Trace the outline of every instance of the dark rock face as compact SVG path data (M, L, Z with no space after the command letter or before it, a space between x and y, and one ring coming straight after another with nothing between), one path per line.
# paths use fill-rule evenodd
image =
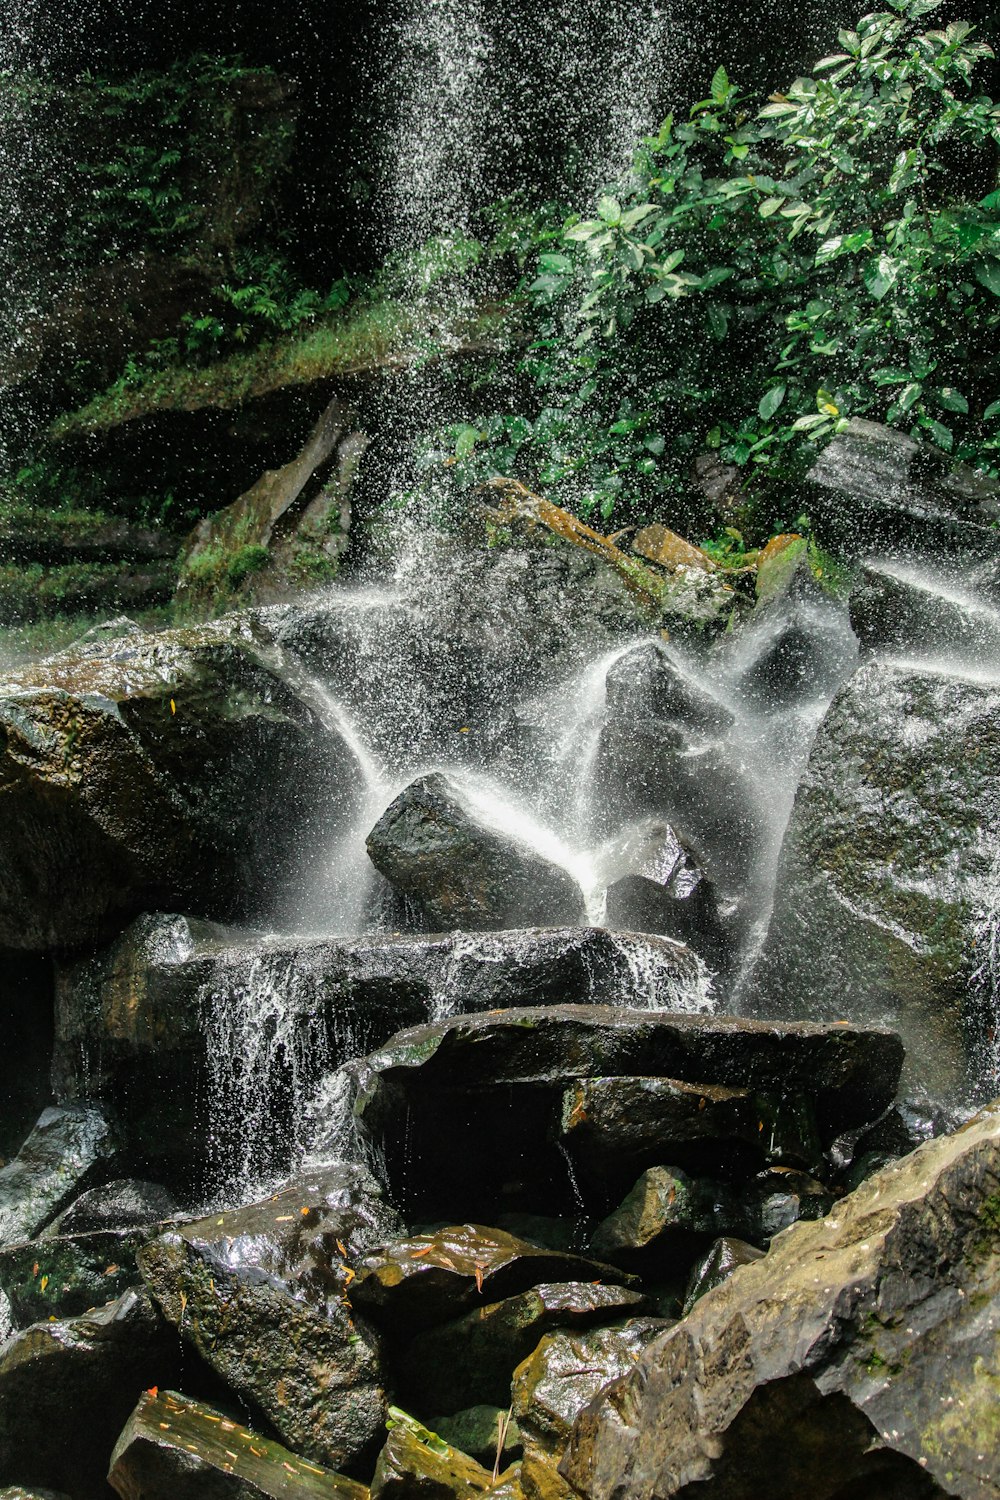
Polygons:
M698 1085L660 1077L585 1078L564 1093L560 1137L580 1173L613 1185L634 1180L635 1174L666 1159L692 1173L740 1178L761 1170L766 1162L815 1169L822 1159L822 1149L810 1096L785 1093L765 1094L718 1084Z
M702 1260L692 1269L686 1289L683 1310L685 1316L700 1298L715 1287L723 1284L736 1269L760 1259L764 1252L745 1241L729 1236L724 1236L714 1242Z
M995 653L1000 645L1000 610L977 598L966 566L959 574L916 566L903 560L882 559L863 566L850 599L850 622L862 645L871 649L924 654L933 657L960 655L966 659Z
M710 1083L793 1100L781 1108L794 1118L794 1098L810 1094L821 1146L846 1129L875 1119L892 1099L902 1060L900 1041L889 1033L838 1026L779 1025L708 1016L671 1014L601 1007L561 1006L461 1017L401 1033L387 1048L336 1074L322 1088L315 1110L320 1129L310 1151L317 1162L344 1148L340 1130L347 1094L354 1098L352 1118L364 1145L382 1165L392 1193L410 1217L437 1222L464 1208L485 1224L505 1213L564 1213L574 1218L580 1210L560 1142L566 1092L587 1078L661 1078L701 1087ZM603 1215L612 1206L597 1183L598 1197L589 1210ZM333 1124L326 1134L322 1122L328 1109Z
M672 725L689 734L716 737L734 726L734 716L727 707L685 673L667 647L657 642L648 642L635 647L611 666L606 677L607 708L610 717L630 719L634 722Z
M39 1323L14 1338L0 1354L0 1482L65 1489L77 1500L97 1500L106 1495L107 1462L116 1440L142 1390L152 1385L176 1380L178 1347L176 1334L158 1316L145 1292L129 1291L117 1301L83 1318Z
M252 488L224 509L200 521L184 546L178 598L215 607L236 595L245 600L269 603L300 588L309 580L301 567L301 557L307 550L314 566L318 563L331 578L347 545L350 522L350 493L353 477L369 441L362 433L351 432L352 414L336 399L324 411L300 453L280 469L266 471ZM249 548L256 548L261 567L248 569L233 583L232 578Z
M767 1014L799 1015L805 1006L818 1018L870 1020L898 1028L906 1045L910 1085L940 1099L957 1098L995 1086L996 1068L986 1034L995 1005L989 935L995 903L994 807L1000 806L1000 694L995 686L885 661L864 665L837 695L820 729L796 799L781 858L773 919L757 977L757 1005Z
M663 882L642 874L628 874L613 882L607 889L605 920L611 929L662 934L686 943L713 968L724 965L730 955L729 937L713 885L693 855L682 851Z
M470 1401L500 1404L509 1400L513 1369L534 1350L542 1334L556 1327L583 1329L645 1311L643 1294L619 1286L570 1282L543 1282L520 1294L495 1303L487 1302L463 1317L420 1334L411 1342L398 1367L403 1392L418 1397L425 1407L455 1412Z
M139 917L101 956L61 966L57 980L54 1076L60 1095L71 1098L87 1087L113 1100L128 1123L131 1151L138 1164L184 1186L204 1167L204 1127L198 1108L211 1098L219 1170L231 1170L252 1130L257 1171L287 1171L293 1140L289 1120L307 1080L294 1074L287 1051L274 1042L274 1065L266 1077L246 1079L243 1094L212 1097L209 1064L227 1061L223 1054L266 1051L280 1022L285 1038L309 1040L308 1055L317 1077L326 1069L388 1038L402 1022L422 1020L428 1011L429 987L403 963L383 962L362 942L357 953L349 946L298 939L263 940L254 934L180 916ZM263 997L255 1010L250 997Z
M597 1227L590 1242L593 1253L633 1269L643 1269L659 1275L670 1275L684 1269L698 1250L723 1228L737 1229L743 1216L743 1204L733 1189L705 1179L692 1180L678 1168L654 1167L643 1173L621 1205Z
M0 1171L0 1245L10 1245L37 1235L69 1201L97 1177L108 1174L117 1149L117 1138L106 1114L95 1105L82 1103L46 1109L16 1157Z
M349 1264L396 1227L395 1217L361 1173L345 1169L302 1177L265 1202L184 1225L152 1242L138 1256L141 1271L168 1320L240 1397L264 1417L295 1451L336 1468L372 1453L386 1417L377 1339L358 1321L352 1320L344 1295L351 1282Z
M352 1305L397 1335L413 1334L487 1304L495 1304L526 1292L544 1281L605 1279L615 1283L629 1280L613 1268L567 1252L547 1250L499 1230L466 1223L396 1242L376 1250L362 1261L351 1294Z
M144 1393L126 1425L111 1456L108 1482L123 1500L275 1500L294 1495L306 1500L367 1500L367 1488L336 1473L321 1469L210 1407L171 1391Z
M331 838L355 780L348 750L283 680L244 620L84 646L9 675L0 692L0 837L7 853L0 877L0 942L12 948L39 950L89 942L143 909L177 906L209 915L252 916L268 911L302 872L304 838L322 845Z
M399 892L418 901L432 931L460 927L476 930L572 924L584 918L584 903L581 889L565 869L546 860L523 843L482 820L454 781L438 773L411 784L392 804L369 835L367 845L372 862Z
M842 1200L828 1218L788 1230L761 1261L741 1268L698 1302L686 1318L645 1351L634 1371L620 1380L579 1417L563 1473L587 1500L702 1495L735 1500L763 1493L785 1500L807 1493L823 1500L849 1494L996 1500L997 1384L1000 1379L1000 1234L995 1206L1000 1185L1000 1116L993 1107L955 1135L928 1143Z
M178 1211L178 1204L172 1195L160 1184L134 1179L123 1179L108 1183L83 1194L67 1207L47 1234L80 1235L108 1231L141 1229L172 1217Z
M486 1466L493 1466L499 1451L501 1470L521 1455L521 1442L517 1423L509 1414L508 1408L486 1404L459 1409L452 1415L438 1415L429 1420L431 1429L450 1445Z

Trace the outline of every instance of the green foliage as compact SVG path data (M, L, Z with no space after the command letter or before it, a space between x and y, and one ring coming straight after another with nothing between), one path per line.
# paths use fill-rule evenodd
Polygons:
M462 424L450 433L451 457L466 480L511 473L582 514L624 519L664 511L687 486L692 454L706 446L743 471L746 486L795 478L817 444L856 414L886 422L993 471L1000 462L1000 380L993 356L1000 322L1000 192L989 191L1000 134L1000 108L973 88L974 69L990 53L965 22L923 30L938 0L890 0L891 7L838 34L839 50L762 106L750 103L721 67L687 120L670 119L638 149L631 178L601 196L593 217L570 216L556 239L540 232L536 273L525 288L535 337L523 367L538 391L532 412L494 415Z
M267 547L259 544L249 544L240 548L229 557L226 566L226 577L232 588L237 588L246 577L267 567L270 561L270 555Z
M280 102L282 85L270 69L248 68L238 59L196 54L160 72L148 71L120 80L85 74L72 86L55 85L34 75L1 74L4 123L13 147L18 130L46 141L45 215L35 215L34 231L44 244L40 248L63 268L115 259L134 250L176 251L209 245L225 254L235 245L236 217L247 207L232 193L236 178L268 180L283 166L294 135L289 112L266 105Z

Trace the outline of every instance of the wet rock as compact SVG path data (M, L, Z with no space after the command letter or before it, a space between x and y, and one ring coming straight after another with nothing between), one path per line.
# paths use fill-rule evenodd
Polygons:
M140 1280L135 1255L148 1237L148 1230L107 1230L84 1234L47 1237L26 1243L0 1248L0 1286L8 1299L14 1324L20 1328L49 1317L68 1318L78 1316L123 1294Z
M0 950L0 1012L4 1019L4 1045L0 1054L0 1096L3 1100L3 1109L0 1113L0 1164L8 1161L16 1154L43 1110L54 1101L50 1075L54 1033L53 965L50 958Z
M70 1500L67 1495L50 1490L34 1488L29 1490L19 1485L0 1488L0 1500Z
M82 1103L46 1108L16 1157L0 1171L0 1246L13 1244L35 1237L69 1201L100 1176L109 1174L118 1147L115 1132L106 1113L95 1105Z
M91 943L142 910L173 906L207 915L252 918L270 912L303 875L303 848L324 850L353 794L356 774L351 754L320 717L284 680L268 647L255 637L245 619L227 621L74 649L11 673L0 686L0 838L7 853L0 876L0 944L31 951Z
M42 1322L17 1335L0 1353L0 1483L65 1489L77 1500L98 1500L105 1495L108 1458L133 1406L145 1388L177 1379L177 1334L160 1319L146 1293L134 1291L83 1318Z
M344 1120L350 1121L354 1135L379 1162L394 1197L411 1222L438 1223L464 1214L483 1224L510 1213L559 1213L576 1218L582 1209L559 1140L564 1094L575 1082L590 1077L667 1077L699 1086L707 1082L778 1095L811 1095L822 1145L853 1124L874 1120L892 1099L903 1055L898 1039L878 1030L791 1023L776 1026L730 1018L601 1007L561 1006L510 1010L501 1014L458 1017L398 1034L384 1049L326 1079L312 1109L317 1128L308 1159L321 1163L343 1150ZM583 1205L583 1212L607 1212L604 1196Z
M811 1220L823 1217L834 1208L835 1198L828 1187L806 1173L777 1168L758 1175L753 1185L757 1200L748 1194L746 1198L747 1211L744 1223L746 1237L764 1246L784 1229L801 1219Z
M457 1411L451 1416L440 1415L429 1419L429 1427L447 1443L465 1453L491 1470L498 1462L501 1470L505 1469L521 1455L522 1447L517 1422L510 1416L509 1407L482 1404Z
M274 940L190 917L141 916L103 954L60 966L56 989L56 1039L53 1074L60 1095L71 1098L86 1088L112 1100L126 1121L132 1153L145 1167L184 1185L205 1157L203 1123L197 1108L209 1082L211 1053L268 1058L272 1066L235 1074L230 1098L216 1085L213 1105L214 1147L220 1174L252 1157L255 1171L277 1175L289 1168L294 1111L304 1107L311 1066L317 1078L328 1068L387 1039L403 1023L426 1016L430 991L412 970L366 948L294 938ZM296 1050L310 1063L292 1066Z
M644 1295L619 1286L568 1282L543 1282L520 1294L494 1303L487 1302L463 1317L416 1336L399 1363L399 1377L409 1400L437 1410L459 1410L467 1400L499 1404L509 1402L511 1378L515 1367L533 1351L543 1333L554 1327L585 1328L645 1311Z
M726 962L732 943L715 889L694 855L678 848L677 856L661 879L642 873L628 873L608 886L606 894L605 922L611 929L662 934L683 942L692 948L713 968Z
M321 1464L339 1468L372 1452L386 1416L377 1338L351 1312L345 1295L352 1280L352 1268L371 1244L396 1229L395 1217L359 1169L345 1168L301 1177L264 1202L182 1225L149 1244L138 1256L141 1271L166 1317L231 1388L268 1421L290 1447Z
M367 1500L367 1487L305 1460L272 1441L232 1420L224 1413L172 1391L144 1393L111 1454L108 1482L123 1500L249 1500L283 1500L292 1494L305 1500Z
M789 1229L762 1260L743 1268L699 1301L684 1320L645 1350L633 1372L614 1385L579 1418L563 1472L587 1500L712 1495L742 1500L766 1477L766 1492L780 1500L808 1494L822 1500L853 1494L994 1500L999 1491L996 1474L996 1391L1000 1376L1000 1226L996 1210L1000 1180L1000 1116L995 1105L953 1136L927 1143L844 1199L828 1218Z
M937 657L973 658L995 653L1000 645L1000 610L977 596L967 568L951 571L945 566L889 558L872 561L861 568L850 598L851 625L863 646L876 651L886 650Z
M473 1224L462 1224L397 1241L374 1251L361 1262L351 1292L352 1304L397 1336L417 1332L489 1304L496 1304L530 1290L542 1282L598 1279L621 1283L629 1279L613 1268L574 1254L544 1249L499 1230Z
M788 620L767 643L742 680L743 690L751 701L770 711L781 710L802 699L818 695L824 687L826 677L824 653L815 633L799 620Z
M371 1487L372 1500L392 1497L401 1500L453 1500L485 1492L492 1484L492 1474L465 1454L455 1449L403 1413L393 1409L394 1424L376 1465Z
M808 540L797 534L786 533L771 538L759 555L756 568L755 593L758 609L767 608L781 601L785 603L802 598L815 598L820 592L810 559Z
M907 1080L912 1091L951 1102L994 1087L997 1073L990 1035L995 1014L995 983L989 956L995 919L997 850L991 809L1000 804L1000 688L972 677L875 660L861 667L835 698L816 737L783 846L770 933L756 976L757 1008L767 1015L800 1014L807 995L810 1013L820 1018L873 1021L897 1027L907 1048Z
M178 1210L177 1201L169 1191L160 1184L136 1179L120 1179L91 1190L73 1201L48 1228L45 1235L81 1235L112 1230L130 1230L141 1229L172 1217Z
M904 433L864 419L853 418L844 430L828 443L807 477L813 487L808 507L823 536L855 552L898 544L925 550L953 549L984 557L996 556L996 543L988 528L1000 509L995 482L979 482L938 451L918 443Z
M725 1236L715 1241L703 1257L692 1269L684 1296L683 1311L685 1316L700 1298L715 1287L722 1285L736 1269L761 1259L764 1252L755 1246L731 1236Z
M606 680L607 708L609 718L627 720L644 725L649 724L674 726L690 734L717 736L726 732L734 723L734 715L719 699L695 681L666 646L658 642L649 642L635 647L617 660L609 669Z
M523 926L551 926L582 921L585 912L582 891L569 873L484 818L455 781L437 772L412 784L396 799L368 836L367 847L372 862L399 892L419 902L431 930L465 927L475 930Z
M515 1369L512 1388L512 1409L520 1429L534 1445L559 1453L569 1437L577 1415L611 1382L630 1372L645 1346L671 1325L663 1319L634 1318L614 1326L583 1331L561 1330L545 1334L533 1352Z
M815 1169L824 1160L811 1101L806 1095L766 1095L718 1084L699 1085L656 1077L583 1079L563 1094L561 1138L576 1167L589 1178L614 1185L633 1180L638 1172L667 1160L694 1174L722 1175L731 1180L753 1176L767 1161Z
M678 1168L654 1167L643 1173L619 1207L600 1224L590 1239L592 1252L627 1267L669 1276L683 1269L709 1240L727 1229L738 1230L745 1220L743 1201L730 1187L705 1179L692 1179Z

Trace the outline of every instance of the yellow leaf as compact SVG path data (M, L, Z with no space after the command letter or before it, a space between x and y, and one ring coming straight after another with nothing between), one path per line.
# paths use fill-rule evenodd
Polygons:
M172 697L170 700L170 710L172 715L176 715L176 705L175 701Z
M40 1282L40 1290L44 1293L48 1284L49 1280L48 1275L43 1275Z

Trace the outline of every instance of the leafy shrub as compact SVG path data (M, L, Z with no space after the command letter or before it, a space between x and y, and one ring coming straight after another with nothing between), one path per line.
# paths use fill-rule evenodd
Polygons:
M974 69L990 52L966 22L922 30L939 0L889 0L892 9L867 16L837 37L839 49L782 92L751 105L721 67L687 120L670 119L638 148L631 177L601 197L594 217L571 216L538 256L537 273L525 289L535 337L521 371L532 378L538 402L530 412L502 413L462 424L450 433L453 460L466 480L511 473L582 514L626 518L670 509L672 497L687 490L692 455L707 446L751 477L786 480L800 472L812 447L857 414L884 421L995 473L1000 460L1000 379L993 355L1000 321L1000 192L989 191L1000 134L1000 107L974 90Z

